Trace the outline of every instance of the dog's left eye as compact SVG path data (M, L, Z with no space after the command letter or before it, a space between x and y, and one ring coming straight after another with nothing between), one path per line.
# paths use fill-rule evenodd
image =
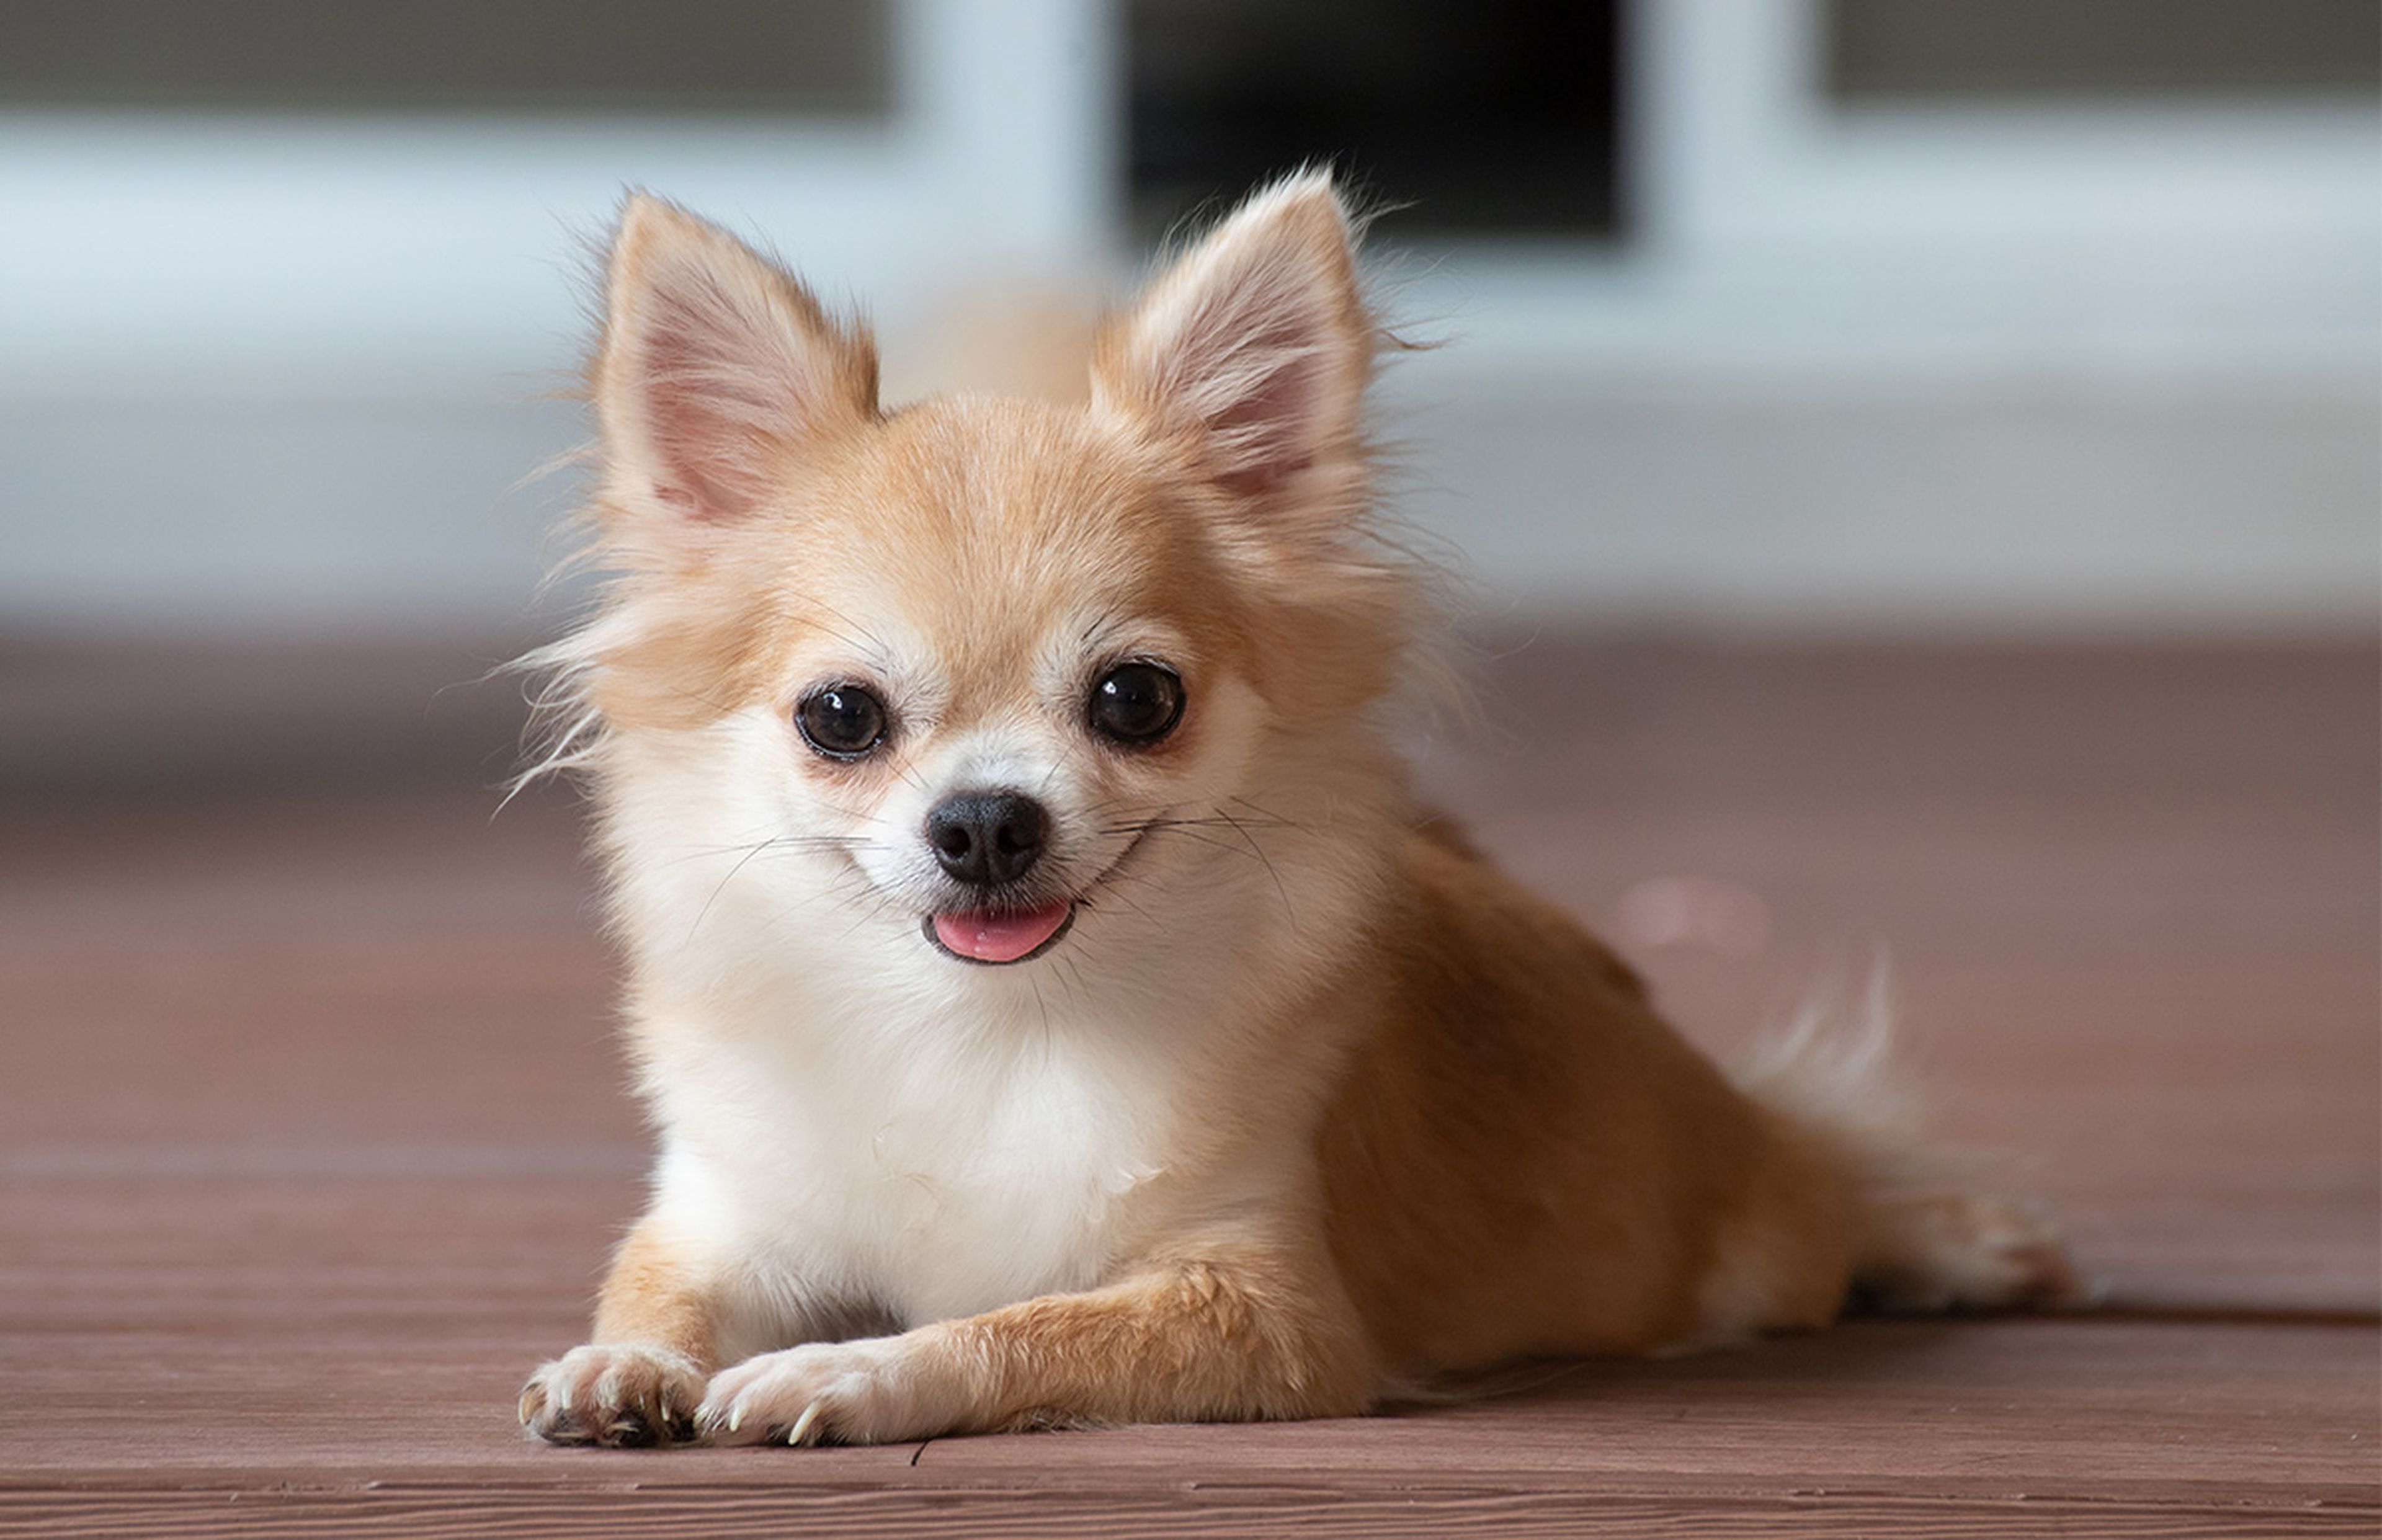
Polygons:
M814 751L830 759L850 760L864 756L882 741L886 732L887 714L881 702L868 691L851 684L834 684L816 690L803 699L795 710L795 721L802 737Z
M1179 676L1160 664L1136 660L1116 666L1096 681L1089 704L1089 722L1096 730L1121 743L1141 745L1155 742L1173 730L1182 717L1185 695Z

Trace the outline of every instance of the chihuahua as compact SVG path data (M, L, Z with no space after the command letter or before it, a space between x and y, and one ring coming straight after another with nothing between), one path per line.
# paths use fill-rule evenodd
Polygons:
M543 655L565 713L547 763L583 769L594 788L636 1075L660 1135L650 1204L612 1262L588 1343L535 1370L520 1400L525 1427L556 1443L875 1442L1035 1426L1355 1415L1394 1395L1529 1356L1657 1352L1830 1322L1854 1298L1915 1309L2017 1305L2069 1288L2061 1246L2042 1220L1995 1200L1910 1190L1862 1053L1814 1051L1732 1081L1659 1018L1639 978L1562 911L1515 886L1418 805L1390 740L1391 707L1428 630L1427 582L1377 526L1362 403L1384 334L1359 285L1353 215L1325 172L1262 189L1182 254L1097 336L1087 399L1070 406L968 396L882 409L874 345L776 264L670 203L632 197L612 243L590 391L601 430L589 522L608 584L592 620Z

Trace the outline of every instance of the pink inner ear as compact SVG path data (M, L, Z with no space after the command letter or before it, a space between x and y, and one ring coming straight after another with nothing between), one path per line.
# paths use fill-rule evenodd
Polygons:
M1253 356L1267 358L1271 366L1250 380L1242 397L1211 422L1224 466L1215 479L1225 489L1245 495L1262 495L1275 491L1313 462L1315 432L1320 413L1320 363L1311 344L1302 346L1283 328L1249 345Z
M776 324L774 318L744 316L732 295L706 274L681 271L654 293L643 325L638 388L654 460L652 492L657 499L698 519L717 521L748 512L763 493L772 443L799 424L802 368L783 347L772 347L764 329Z
M1333 431L1327 394L1330 373L1330 321L1305 295L1260 295L1257 306L1227 303L1207 308L1185 340L1185 372L1196 377L1187 393L1211 435L1217 483L1244 495L1259 495L1274 491L1312 463L1326 436Z

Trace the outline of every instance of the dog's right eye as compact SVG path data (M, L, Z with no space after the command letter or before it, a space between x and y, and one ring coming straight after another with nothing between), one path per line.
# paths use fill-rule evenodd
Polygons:
M1171 668L1153 661L1129 660L1113 667L1096 683L1089 705L1089 721L1095 729L1117 743L1136 747L1154 743L1171 732L1184 715L1184 687L1178 675Z
M794 714L798 731L813 751L829 759L847 761L860 758L874 750L886 737L887 714L881 702L866 689L849 684L832 684L815 691L801 700Z

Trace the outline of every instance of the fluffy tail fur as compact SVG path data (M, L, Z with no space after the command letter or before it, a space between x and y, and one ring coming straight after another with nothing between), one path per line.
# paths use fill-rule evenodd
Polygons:
M1881 959L1849 1008L1824 990L1814 995L1784 1029L1760 1044L1734 1074L1740 1090L1801 1129L1835 1165L1856 1209L1851 1276L1853 1305L1898 1314L2001 1309L2074 1302L2083 1293L2055 1224L2039 1209L1960 1190L1979 1165L1929 1143L1917 1100L1890 1067L1894 1016L1889 972Z

